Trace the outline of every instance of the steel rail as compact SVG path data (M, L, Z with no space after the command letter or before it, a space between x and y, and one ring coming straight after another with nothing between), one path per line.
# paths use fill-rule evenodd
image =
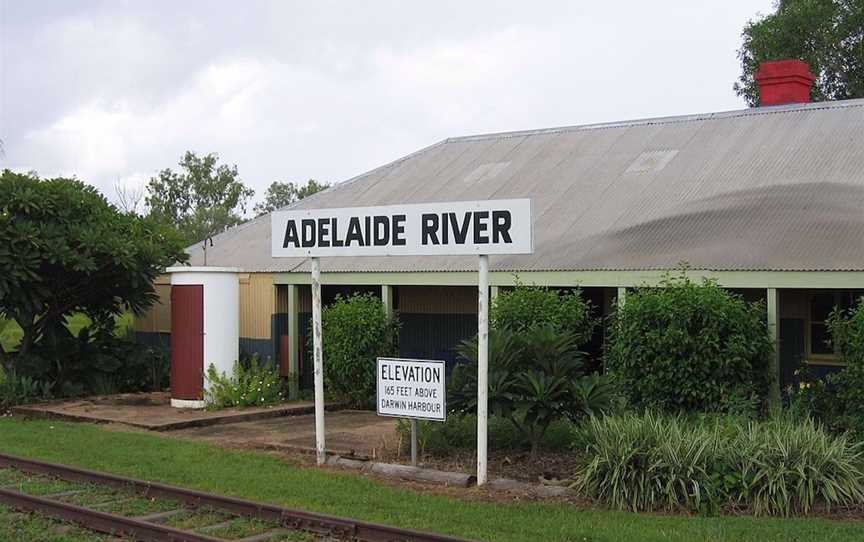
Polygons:
M241 515L279 523L288 528L365 542L471 542L470 540L446 535L393 527L376 523L282 507L276 505L217 495L155 482L146 481L0 453L0 467L9 467L31 473L47 475L69 481L100 485L129 490L150 498L164 498L180 502L193 507L205 506Z
M136 541L147 542L224 542L224 540L203 535L194 532L175 529L164 525L148 522L82 507L63 502L4 489L0 489L0 502L17 509L41 513L62 520L78 524L88 529L112 535L125 535L133 537Z

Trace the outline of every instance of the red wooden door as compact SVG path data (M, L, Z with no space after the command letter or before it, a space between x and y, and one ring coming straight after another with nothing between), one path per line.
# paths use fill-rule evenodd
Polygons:
M174 285L171 289L171 372L170 385L172 398L187 400L203 400L203 342L204 338L203 319L203 285Z

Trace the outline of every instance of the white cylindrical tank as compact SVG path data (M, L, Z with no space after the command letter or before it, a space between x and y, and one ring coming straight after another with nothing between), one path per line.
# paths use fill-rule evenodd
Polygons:
M171 267L166 270L171 276L172 293L171 350L171 406L179 408L203 408L205 404L205 393L209 386L206 376L208 367L212 364L219 373L231 374L234 365L239 359L239 269L222 267Z

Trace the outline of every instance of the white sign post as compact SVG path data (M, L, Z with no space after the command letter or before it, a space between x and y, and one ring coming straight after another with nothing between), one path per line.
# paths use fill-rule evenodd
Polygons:
M478 301L478 380L477 413L478 422L477 433L477 485L484 485L487 480L487 449L488 441L487 437L488 419L488 282L488 255L480 255L479 260Z
M369 207L277 211L271 214L271 257L311 257L312 263L313 322L316 440L317 462L322 465L326 459L324 430L323 367L321 324L321 285L319 256L384 256L477 255L479 259L478 304L478 439L477 478L480 485L486 482L488 394L488 256L498 254L533 254L533 226L530 199L510 199L397 205Z
M313 338L313 361L314 395L316 441L316 456L317 464L322 465L326 460L324 411L323 361L321 320L321 297L320 260L314 256L311 260L311 274Z

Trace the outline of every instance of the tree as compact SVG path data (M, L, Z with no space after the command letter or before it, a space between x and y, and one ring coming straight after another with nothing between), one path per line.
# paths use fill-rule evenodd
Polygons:
M188 150L178 165L183 169L180 173L166 168L150 180L147 187L148 194L145 200L150 209L150 216L164 223L172 224L180 231L188 245L204 240L233 226L242 223L247 201L254 195L254 191L243 184L236 166L217 165L218 155L213 153L200 157Z
M127 183L123 183L118 179L114 184L116 199L116 205L120 211L137 215L143 199L144 199L144 187L140 185L131 185Z
M20 174L5 170L0 175L0 317L14 319L24 332L16 356L25 358L40 341L62 329L68 315L84 313L98 326L103 323L113 329L114 316L128 310L140 314L158 299L152 283L166 266L186 259L183 242L176 231L151 219L118 212L96 189L77 180L64 178L40 179L34 174Z
M298 187L294 182L284 182L274 181L268 188L265 194L264 200L255 205L254 210L257 217L271 212L286 206L325 189L331 186L327 183L320 183L313 179L309 179L305 185Z
M759 88L753 77L761 62L793 58L806 61L817 78L813 87L812 98L817 101L856 98L864 97L864 0L779 0L776 5L776 12L748 22L742 33L743 43L738 55L741 62L742 74L734 86L736 93L744 97L752 107L759 104Z

